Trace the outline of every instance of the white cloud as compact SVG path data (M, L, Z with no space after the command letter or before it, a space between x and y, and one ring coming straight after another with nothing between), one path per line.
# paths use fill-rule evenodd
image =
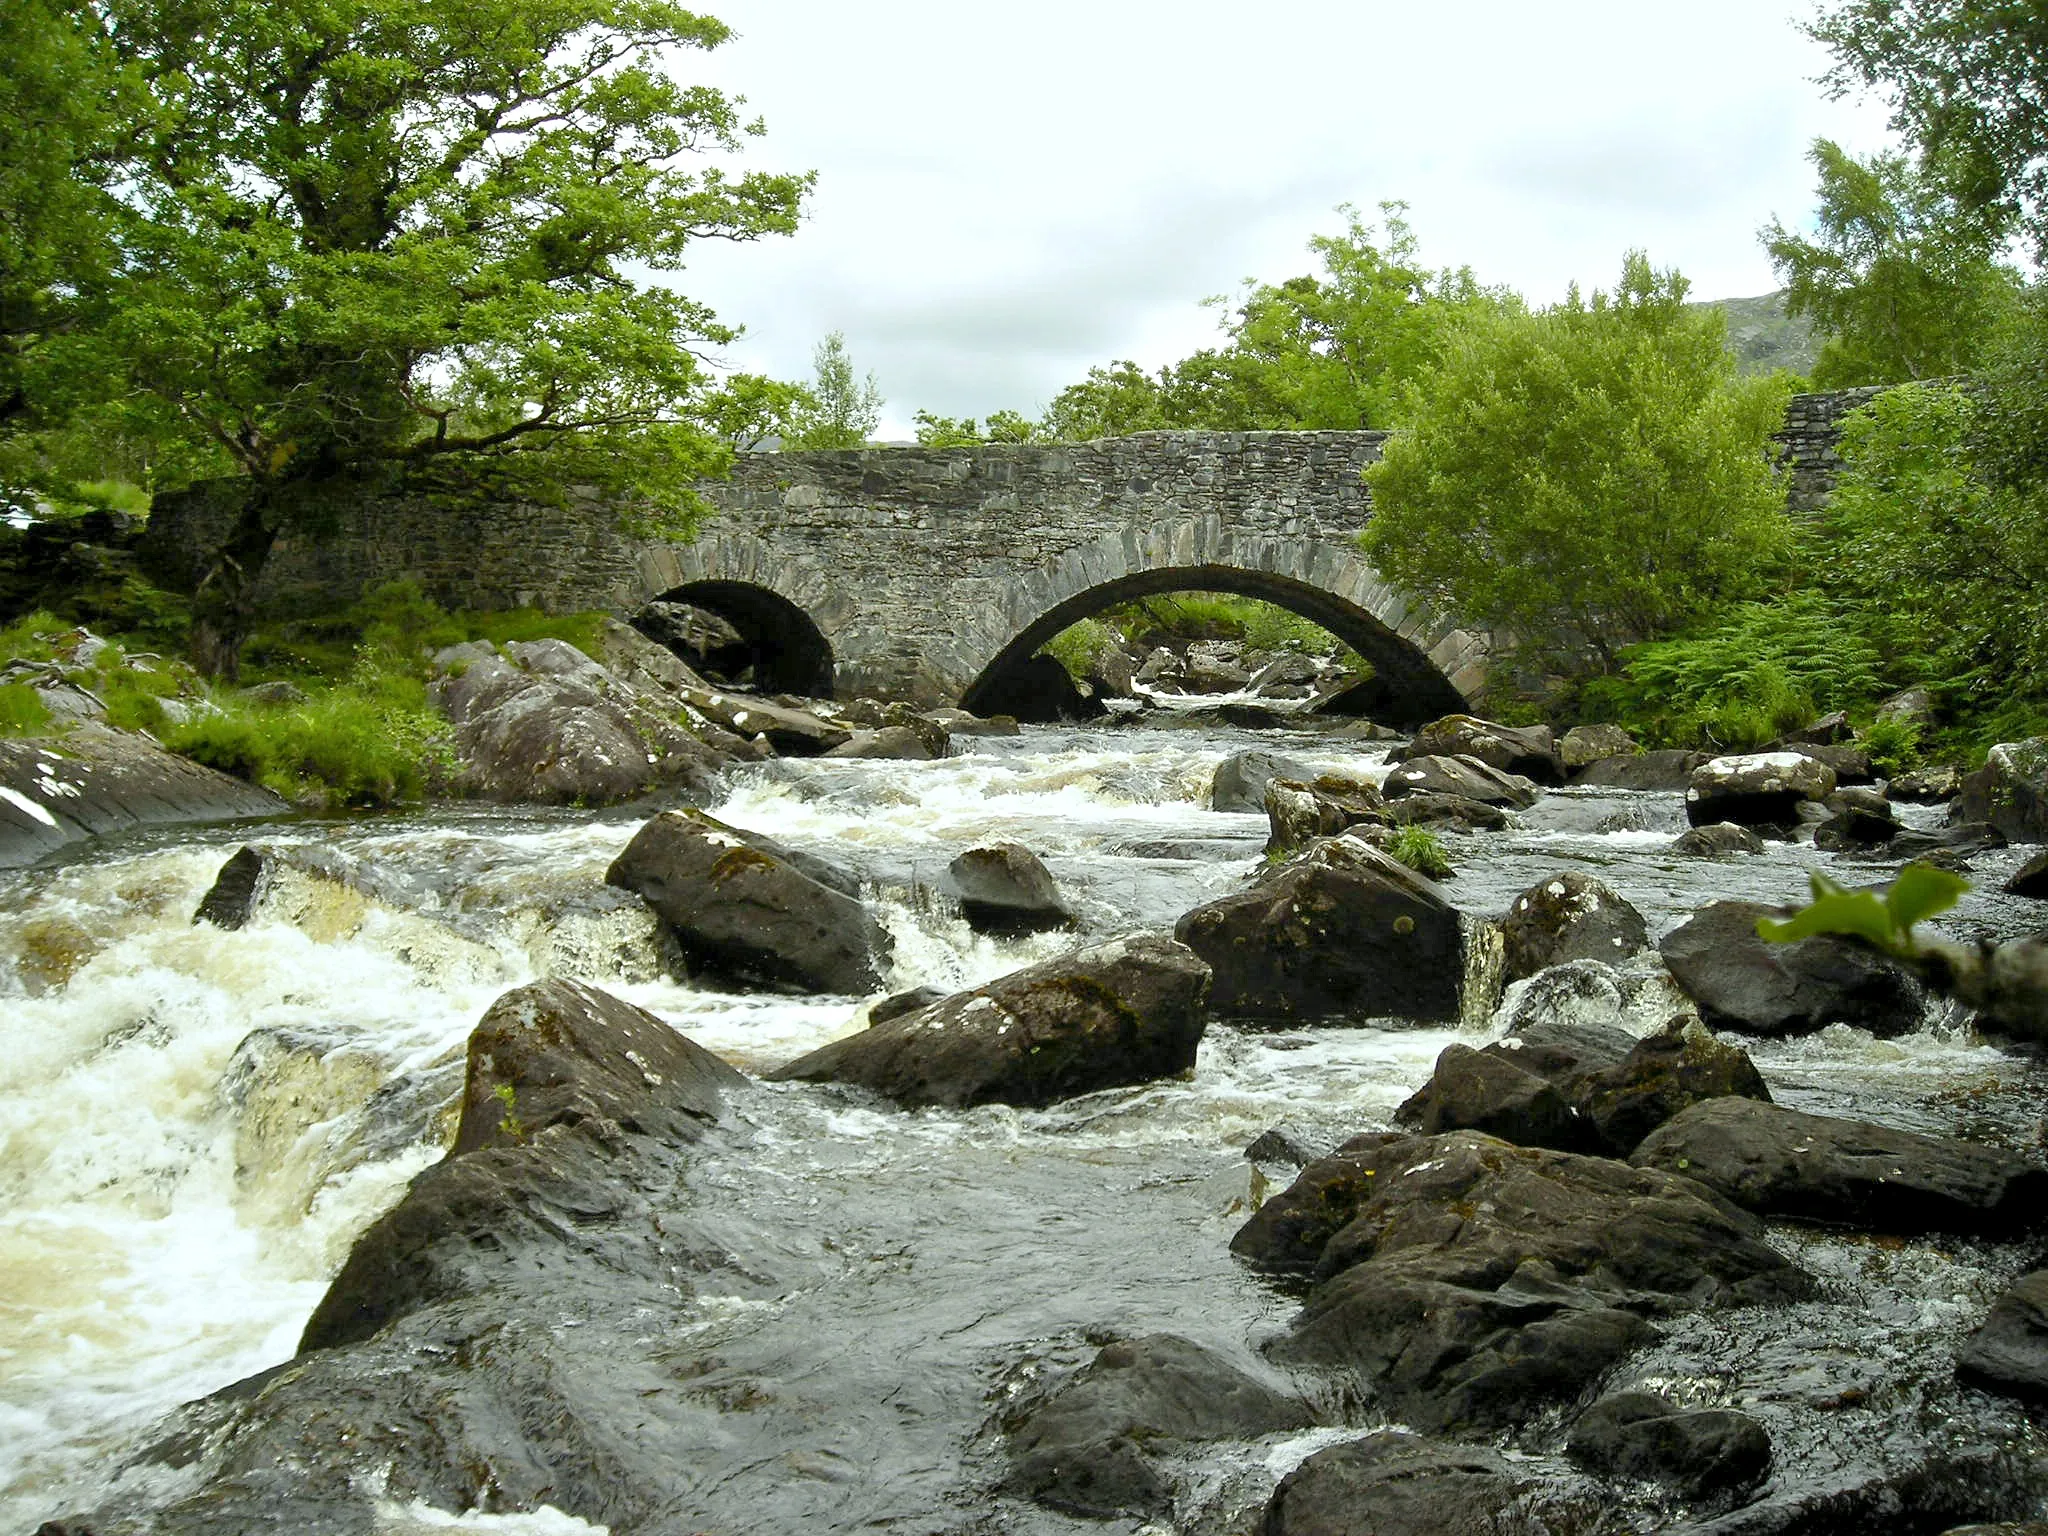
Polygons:
M1775 285L1755 232L1773 214L1798 221L1812 203L1807 144L1822 132L1863 150L1882 142L1881 110L1825 100L1813 79L1827 64L1780 0L1644 4L1639 0L1453 0L1426 7L1380 0L1299 0L1256 7L1213 0L1046 0L1024 11L922 1L727 0L710 8L741 35L724 50L679 61L693 76L744 94L769 125L748 163L820 173L806 224L793 240L704 249L678 283L748 329L733 360L786 377L806 377L815 340L835 328L889 398L884 429L905 434L914 409L978 415L1005 405L1031 409L1093 365L1126 355L1155 366L1213 340L1216 317L1198 303L1249 275L1271 280L1312 269L1306 239L1342 227L1333 205L1405 199L1427 258L1550 301L1570 282L1609 284L1631 246L1686 272L1703 298L1762 292Z

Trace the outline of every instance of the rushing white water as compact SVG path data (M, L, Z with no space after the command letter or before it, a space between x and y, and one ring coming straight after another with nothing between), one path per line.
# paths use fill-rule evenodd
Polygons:
M5 879L0 924L0 1190L0 1528L16 1529L91 1502L117 1454L167 1408L283 1360L353 1239L443 1148L467 1033L497 994L541 975L576 976L641 1004L743 1069L764 1070L863 1023L861 999L734 994L664 976L651 918L601 883L639 818L451 813L398 820L278 825L260 839L338 848L389 878L371 894L325 881L282 879L244 930L193 926L190 916L226 856L251 832L214 830L168 846L117 848ZM967 986L1063 950L1071 934L1000 941L975 935L935 891L947 861L977 841L1016 839L1043 856L1092 934L1157 927L1241 881L1261 856L1265 819L1207 809L1214 766L1231 749L1273 745L1330 768L1373 769L1378 761L1339 741L1177 729L1036 733L932 764L815 761L750 769L714 815L832 857L865 880L895 941L891 986ZM963 1210L973 1181L1043 1152L1082 1170L1068 1188L1166 1189L1201 1230L1197 1256L1144 1282L1208 1299L1233 1280L1222 1245L1259 1190L1238 1149L1278 1122L1327 1144L1389 1118L1453 1034L1434 1030L1324 1029L1258 1035L1214 1027L1192 1080L1104 1094L1045 1110L905 1114L802 1088L765 1093L748 1111L766 1177L910 1201L956 1178ZM1477 843L1451 838L1461 902L1484 911L1558 867L1591 866L1623 888L1661 930L1713 895L1796 896L1811 849L1731 865L1669 859L1669 827L1623 824L1648 800L1552 796L1552 821ZM1952 1028L1887 1043L1845 1030L1757 1050L1763 1068L1811 1108L1883 1102L1901 1123L1952 1129L1949 1105L2009 1071L2011 1059ZM457 1520L420 1506L389 1505L377 1517L393 1532L454 1528L565 1532L601 1529L553 1512ZM717 1335L762 1302L712 1297L696 1326ZM2025 1140L2025 1126L2000 1110L1999 1137ZM1131 1306L1105 1277L1101 1311Z

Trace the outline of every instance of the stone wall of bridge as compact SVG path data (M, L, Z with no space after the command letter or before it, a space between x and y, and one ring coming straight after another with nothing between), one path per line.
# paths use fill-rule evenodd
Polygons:
M447 606L633 610L651 599L741 587L774 594L814 624L832 653L835 691L954 702L996 661L1029 652L1065 624L1116 599L1176 588L1232 590L1284 603L1340 634L1398 688L1449 708L1484 681L1486 637L1393 591L1365 560L1355 537L1371 516L1361 471L1378 457L1387 435L1376 432L1175 432L1089 442L741 455L730 480L702 487L714 510L690 543L629 537L610 506L471 505L459 511L405 497L364 498L326 538L294 534L280 541L261 588L272 609L348 600L377 582L409 574ZM1833 485L1839 417L1871 391L1795 398L1781 440L1793 506L1810 509ZM190 578L227 524L234 488L226 484L162 500L148 530L152 565L172 579Z

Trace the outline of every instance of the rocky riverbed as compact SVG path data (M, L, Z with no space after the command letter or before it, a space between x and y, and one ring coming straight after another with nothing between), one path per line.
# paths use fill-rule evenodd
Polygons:
M0 931L11 1048L0 1074L0 1265L7 1273L0 1524L56 1532L491 1529L653 1531L1922 1531L2048 1516L2041 1393L2044 1073L2036 1053L1833 939L1767 952L1745 907L1802 900L1809 868L1879 882L1916 851L1967 864L1975 887L1945 925L1958 938L2031 932L2033 900L2001 889L2033 853L2007 793L1955 831L1939 806L1876 805L1782 763L1694 779L1697 763L1584 762L1511 733L1459 726L1387 750L1341 725L1264 729L1157 719L952 738L891 757L666 753L697 811L519 807L130 833L9 874ZM1386 851L1407 826L1436 829L1456 873L1421 879ZM1699 852L1712 797L1761 829ZM770 727L720 694L733 744ZM878 716L812 751L915 725ZM456 680L519 692L475 657Z

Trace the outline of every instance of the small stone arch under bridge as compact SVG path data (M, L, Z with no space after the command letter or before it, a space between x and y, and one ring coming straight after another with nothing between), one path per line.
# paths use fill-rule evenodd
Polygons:
M1390 717L1420 720L1460 708L1484 677L1484 638L1402 597L1367 562L1355 537L1370 515L1361 475L1386 440L1381 432L1267 433L1154 433L1073 445L993 445L956 449L891 448L742 457L730 482L704 487L717 510L692 543L643 542L635 553L636 584L621 606L656 600L686 601L726 616L758 650L760 675L787 689L973 705L987 683L1071 623L1116 602L1172 590L1226 591L1270 600L1325 626L1374 664Z

